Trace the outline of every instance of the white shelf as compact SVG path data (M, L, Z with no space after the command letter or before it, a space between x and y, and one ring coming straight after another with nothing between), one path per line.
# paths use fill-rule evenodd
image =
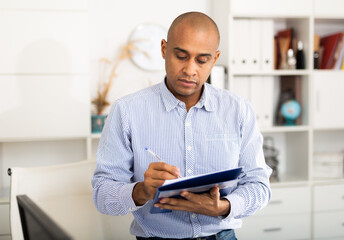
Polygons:
M329 126L327 127L317 128L313 128L314 131L344 131L344 128L338 127L333 127Z
M83 135L79 136L65 136L47 137L39 137L21 138L0 138L0 143L6 143L23 142L30 142L49 141L56 141L75 140L80 140L85 139L90 136L88 135Z
M100 139L101 135L101 133L96 133L98 134L93 133L92 135L91 133L91 139Z
M315 15L314 18L316 19L320 19L329 20L327 19L334 20L344 20L344 16L342 15L329 15L325 14L327 15Z
M343 184L344 182L344 178L334 178L332 179L315 179L313 180L313 184L321 185L334 184Z
M274 126L276 127L266 128L261 129L261 132L264 133L281 133L302 132L306 132L310 130L311 128L308 126Z
M233 72L233 75L236 76L253 76L251 75L260 76L305 76L310 75L311 71L309 70L272 70L274 71L264 72Z
M252 19L256 18L263 19L269 18L270 19L305 19L309 18L309 15L297 14L286 14L282 15L270 14L232 14L233 18L239 18Z

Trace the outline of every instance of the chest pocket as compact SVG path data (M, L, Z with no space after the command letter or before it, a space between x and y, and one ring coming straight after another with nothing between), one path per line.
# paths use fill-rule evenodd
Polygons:
M240 151L239 150L239 137L235 134L213 134L209 135L206 135L206 149L207 147L206 154L206 165L212 168L211 170L217 171L232 168L238 167L239 155Z

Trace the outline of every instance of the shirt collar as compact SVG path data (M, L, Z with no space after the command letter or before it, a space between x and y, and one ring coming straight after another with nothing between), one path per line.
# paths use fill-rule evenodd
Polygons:
M166 77L162 83L161 81L160 88L163 102L165 106L166 110L168 112L177 107L178 105L181 101L176 98L170 91L167 87L165 82L166 80ZM197 108L202 108L204 105L205 110L210 112L214 111L213 97L210 93L209 86L205 82L202 95L200 99L195 106Z

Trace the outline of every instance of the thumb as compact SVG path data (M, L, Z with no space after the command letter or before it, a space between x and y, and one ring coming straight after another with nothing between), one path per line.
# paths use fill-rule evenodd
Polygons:
M210 190L210 194L212 198L220 198L219 188L218 187L214 187Z

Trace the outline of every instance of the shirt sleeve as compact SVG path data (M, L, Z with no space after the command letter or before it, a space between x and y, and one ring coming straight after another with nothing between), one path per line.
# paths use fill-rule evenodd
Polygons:
M244 173L239 178L238 186L232 193L225 197L231 204L231 209L230 214L225 218L241 218L252 215L258 210L266 206L271 198L271 191L269 183L269 178L272 172L271 168L266 165L263 150L263 138L257 125L254 111L250 103L247 100L241 99L241 112L238 120L240 128L240 145L239 166L243 166Z
M141 207L136 206L132 197L132 192L136 183L132 183L131 181L133 174L131 170L133 162L133 153L131 149L130 134L130 128L128 122L128 115L125 110L125 102L118 100L112 107L105 124L99 144L97 152L97 165L92 179L93 193L93 198L96 208L102 213L110 215L124 215Z

